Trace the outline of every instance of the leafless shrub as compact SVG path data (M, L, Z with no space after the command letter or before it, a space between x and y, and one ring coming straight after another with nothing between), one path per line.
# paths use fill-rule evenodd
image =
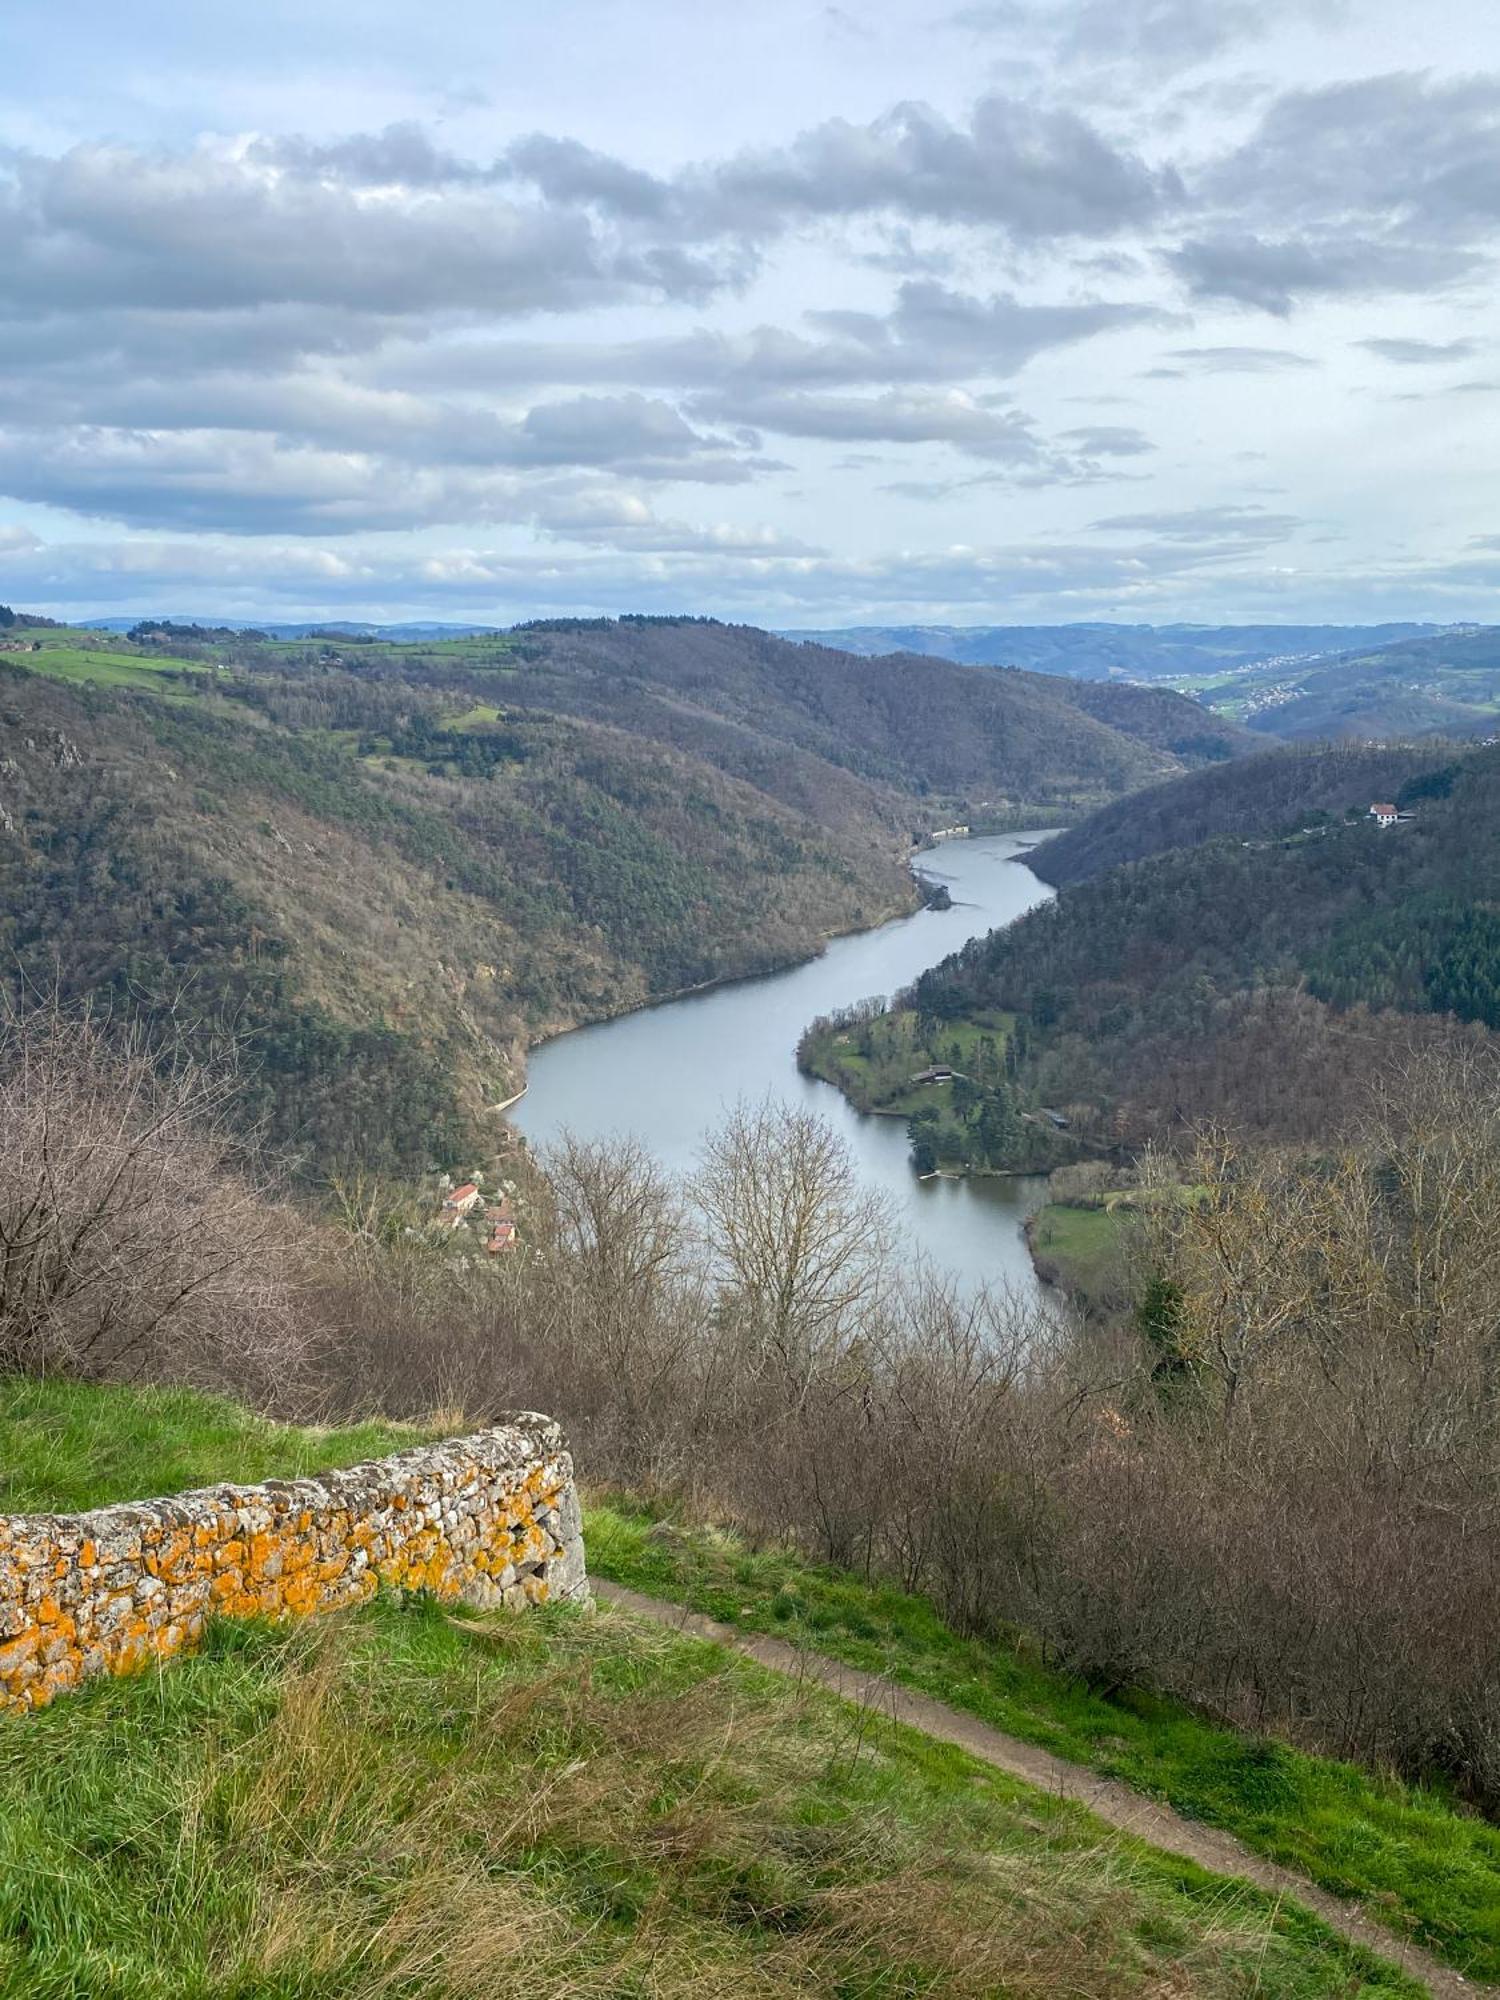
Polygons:
M298 1227L270 1203L226 1134L233 1074L187 1062L164 1066L144 1045L104 1032L92 1019L45 1007L4 1020L0 1036L0 1370L110 1377L153 1375L216 1384L230 1380L251 1394L289 1376L303 1344L294 1304Z

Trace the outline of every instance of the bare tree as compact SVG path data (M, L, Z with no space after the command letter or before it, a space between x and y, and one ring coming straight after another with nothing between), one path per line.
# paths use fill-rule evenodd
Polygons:
M881 1284L881 1254L891 1239L891 1220L879 1196L861 1188L849 1150L825 1121L806 1111L768 1101L754 1107L741 1104L707 1142L694 1192L713 1252L728 1279L731 1296L757 1357L779 1377L785 1395L792 1404L802 1401L818 1368L843 1347L862 1309L876 1298Z
M235 1087L231 1073L183 1061L164 1067L142 1043L53 1006L8 1018L0 1038L0 1370L111 1376L170 1373L181 1379L222 1380L228 1371L246 1391L287 1369L298 1346L291 1271L298 1228L234 1162L225 1120Z

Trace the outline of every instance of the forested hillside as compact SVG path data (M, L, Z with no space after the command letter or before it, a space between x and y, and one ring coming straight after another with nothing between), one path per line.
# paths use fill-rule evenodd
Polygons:
M1273 837L1216 839L1075 879L1056 902L971 945L917 982L914 1006L936 1022L1002 1009L1017 1014L1014 1067L1027 1094L1067 1110L1074 1135L1089 1143L1131 1145L1202 1120L1220 1118L1278 1137L1313 1138L1335 1127L1358 1078L1417 1043L1500 1030L1500 750L1480 748L1416 772L1394 791L1411 818L1392 828L1333 818ZM1338 796L1349 775L1348 752L1334 751L1312 761L1268 767L1298 776L1300 797ZM1072 866L1084 871L1095 837L1079 833L1073 842ZM1233 796L1254 765L1213 776Z
M1036 872L1055 886L1075 882L1122 863L1225 836L1249 840L1290 833L1352 813L1363 816L1374 801L1391 801L1410 780L1451 763L1454 748L1440 744L1370 746L1354 744L1265 751L1229 766L1182 775L1096 811L1037 849L1032 864Z
M1190 768L1250 754L1262 748L1261 738L1241 725L1169 689L1119 681L1067 680L1052 683L1073 706L1144 744L1166 752Z
M913 906L905 855L924 830L975 810L1068 813L1178 767L1177 757L1076 710L1031 679L925 661L869 663L704 620L570 622L448 642L383 643L337 634L283 642L225 627L143 625L123 640L40 626L0 662L0 942L14 981L93 1000L201 1045L232 1034L245 1052L244 1110L317 1167L349 1159L403 1173L465 1150L477 1111L518 1089L528 1042L705 981L769 969L815 950L829 936Z
M1270 660L1340 653L1379 646L1435 630L1430 626L1398 623L1364 626L1270 624L1239 626L1074 623L1030 626L857 626L817 633L796 631L785 636L811 639L866 655L895 652L928 653L966 663L1021 666L1050 674L1105 680L1113 675L1174 685L1187 677L1224 672Z
M377 1170L407 1171L460 1150L476 1109L518 1087L521 1048L539 1035L710 978L762 969L814 948L827 933L889 914L910 892L892 845L864 835L834 836L706 765L593 724L527 716L496 737L431 737L425 717L364 714L365 732L278 724L266 708L213 697L159 702L90 687L74 689L6 667L0 691L0 942L14 978L191 1030L197 1044L230 1031L245 1045L247 1112L268 1119L273 1136L328 1163L352 1157Z
M686 617L549 621L444 645L349 641L196 641L179 628L169 634L172 651L228 660L260 674L280 673L303 687L331 671L467 696L473 703L599 719L702 758L804 810L835 818L869 808L869 787L910 817L910 800L931 796L955 803L996 802L1075 811L1179 769L1181 761L1161 739L1222 728L1186 698L1162 695L1175 714L1096 719L1048 676L994 673L912 655L866 660L822 647L795 645L754 628Z

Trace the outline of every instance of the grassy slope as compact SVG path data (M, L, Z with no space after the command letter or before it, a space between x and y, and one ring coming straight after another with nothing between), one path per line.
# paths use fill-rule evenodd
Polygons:
M331 1999L335 1996L698 1996L1045 1996L1072 1991L1107 2000L1150 1992L1213 2000L1418 1992L1404 1977L1341 1945L1311 1918L1106 1833L1087 1815L928 1742L694 1641L563 1608L518 1619L450 1616L432 1604L386 1603L291 1631L220 1625L200 1655L131 1681L100 1683L38 1716L0 1724L0 1995L35 2000ZM93 1391L50 1384L9 1390L0 1424L0 1455L32 1505L139 1496L186 1477L248 1478L400 1442L399 1434L288 1432L186 1392Z
M92 1386L56 1379L42 1381L0 1377L0 1512L77 1511L206 1486L228 1478L243 1482L301 1476L382 1456L422 1441L432 1433L412 1426L376 1423L331 1430L276 1425L226 1400L186 1390Z
M1027 1226L1027 1238L1039 1275L1056 1284L1087 1309L1109 1310L1124 1290L1125 1265L1123 1251L1129 1211L1049 1201L1031 1218Z
M942 1698L1015 1735L1168 1801L1184 1814L1231 1830L1252 1847L1342 1895L1359 1898L1375 1918L1414 1936L1467 1973L1490 1980L1500 1976L1500 1831L1435 1795L1342 1763L1241 1736L1152 1697L1105 1700L1043 1667L1024 1648L960 1639L925 1601L776 1553L752 1553L727 1536L657 1527L644 1510L600 1504L587 1520L590 1563L596 1573L688 1604L722 1620L797 1640Z
M512 1996L942 1996L1171 1993L1214 2000L1274 1991L1285 2000L1418 1989L1337 1943L1308 1917L1102 1833L1088 1815L696 1642L566 1610L484 1621L385 1603L338 1621L281 1633L220 1626L202 1655L144 1680L103 1684L0 1732L0 1994L36 2000L182 2000L211 1993L279 2000L403 1994L491 2000Z

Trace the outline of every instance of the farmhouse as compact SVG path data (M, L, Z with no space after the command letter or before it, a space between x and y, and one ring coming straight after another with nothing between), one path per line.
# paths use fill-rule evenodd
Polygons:
M1395 804L1372 803L1369 809L1369 816L1382 828L1396 824L1399 816Z

